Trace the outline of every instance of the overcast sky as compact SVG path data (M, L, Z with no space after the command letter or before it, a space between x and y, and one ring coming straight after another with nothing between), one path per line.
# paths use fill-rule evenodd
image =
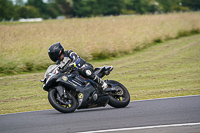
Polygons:
M49 0L43 0L43 2L47 2ZM26 3L28 0L22 0ZM16 0L10 0L13 1L14 4Z
M43 2L47 2L49 0L43 0ZM24 0L22 1L27 2L29 0Z

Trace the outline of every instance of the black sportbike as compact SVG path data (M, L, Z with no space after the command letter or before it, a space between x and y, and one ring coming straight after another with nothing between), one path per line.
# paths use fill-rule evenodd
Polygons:
M67 72L63 73L59 72L59 65L53 65L49 66L45 74L45 76L43 80L40 81L44 83L43 88L43 89L48 92L48 99L51 105L58 111L64 113L69 113L73 112L77 109L81 109L99 107L103 107L107 105L108 104L113 107L117 108L121 108L125 107L129 104L130 100L130 96L128 91L125 86L118 82L113 80L105 80L109 87L104 90L99 89L99 87L97 83L96 83L92 80L85 78L79 74L79 73L75 68L71 67L68 62ZM96 74L101 78L106 75L109 75L113 68L112 66L102 66L104 67L95 68L95 74Z

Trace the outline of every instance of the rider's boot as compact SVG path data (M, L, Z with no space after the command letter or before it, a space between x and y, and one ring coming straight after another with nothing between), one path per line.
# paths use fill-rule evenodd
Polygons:
M101 89L104 90L108 87L107 83L104 82L101 78L96 75L94 79L95 82L98 83Z

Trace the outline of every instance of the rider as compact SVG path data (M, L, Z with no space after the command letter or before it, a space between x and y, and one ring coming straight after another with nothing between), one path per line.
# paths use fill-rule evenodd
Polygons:
M70 63L70 64L78 69L81 75L82 75L86 78L88 78L94 81L100 85L103 90L105 90L107 88L107 84L99 77L94 73L93 66L80 57L74 52L72 50L68 50L64 51L64 49L62 45L58 42L53 44L49 47L48 52L49 56L52 61L56 62L57 65L60 65L61 68L60 69L61 72L65 72L66 70L65 66L68 60L69 59L70 59L72 63Z

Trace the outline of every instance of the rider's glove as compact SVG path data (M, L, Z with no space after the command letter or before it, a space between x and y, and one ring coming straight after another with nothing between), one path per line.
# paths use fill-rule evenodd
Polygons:
M69 66L72 67L76 67L76 63L74 62L72 63L70 63Z

